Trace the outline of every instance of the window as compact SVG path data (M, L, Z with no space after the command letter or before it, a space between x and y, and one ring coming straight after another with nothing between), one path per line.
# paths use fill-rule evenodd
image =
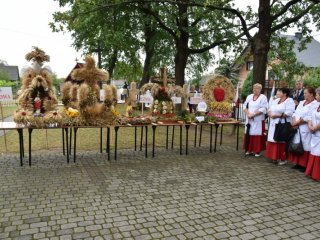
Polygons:
M246 64L246 69L247 71L251 71L253 68L253 61L247 61Z

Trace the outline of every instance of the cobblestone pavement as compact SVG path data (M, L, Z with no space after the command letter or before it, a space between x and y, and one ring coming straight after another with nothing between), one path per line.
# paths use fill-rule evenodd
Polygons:
M0 163L0 239L243 239L320 239L320 184L292 169L290 165L276 166L264 158L245 157L228 146L219 148L217 153L209 154L207 148L195 149L191 146L189 156L180 156L178 150L157 150L155 158L144 159L144 152L127 150L120 151L118 161L106 161L106 155L94 152L80 152L77 163L67 164L65 158L57 151L35 153L32 168L26 165L20 168L18 155L2 155Z

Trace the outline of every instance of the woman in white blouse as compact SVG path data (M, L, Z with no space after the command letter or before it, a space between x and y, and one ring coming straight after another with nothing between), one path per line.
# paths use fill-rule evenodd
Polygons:
M273 100L272 104L269 104L269 108L268 115L270 119L269 121L268 136L266 150L266 157L272 159L276 164L282 165L286 163L286 142L276 142L273 138L275 130L275 126L281 118L281 122L284 123L286 118L287 122L291 122L292 118L295 108L295 104L292 98L289 98L290 90L287 88L282 88L277 90L277 94L278 98Z
M293 116L292 126L299 129L301 136L302 144L303 142L304 154L302 155L296 155L289 152L288 155L288 160L295 164L294 168L304 172L307 165L310 152L311 148L310 149L311 137L311 132L308 126L308 121L313 112L316 108L318 104L315 98L315 91L312 87L308 87L304 89L304 96L305 100L299 102L299 104ZM293 142L298 143L300 140L299 132L295 134Z
M320 180L320 88L316 88L316 99L318 103L316 108L312 113L310 120L308 122L308 127L312 134L311 139L311 149L305 174L308 176L310 176L315 180Z
M248 95L244 104L244 111L246 115L246 132L247 130L247 124L250 124L249 135L249 140L245 135L244 144L244 148L246 151L246 156L251 154L259 157L261 151L265 150L266 145L265 144L265 116L267 109L268 102L265 95L261 94L262 86L261 84L253 84L253 94Z

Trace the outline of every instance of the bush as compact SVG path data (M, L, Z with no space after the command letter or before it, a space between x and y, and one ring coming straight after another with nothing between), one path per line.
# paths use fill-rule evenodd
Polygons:
M320 87L320 67L316 68L315 68L311 70L309 74L304 81L304 86L307 87L312 87L316 89L316 88Z
M241 99L243 100L247 99L245 98L252 93L252 89L253 75L252 70L248 75L243 84L243 86L241 92Z

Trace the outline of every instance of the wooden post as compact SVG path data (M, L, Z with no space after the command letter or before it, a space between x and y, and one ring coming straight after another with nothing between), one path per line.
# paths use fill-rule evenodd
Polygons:
M133 107L136 107L137 105L137 99L136 95L138 94L138 89L136 88L136 84L135 82L131 82L130 87L129 94L128 98L131 103L132 108Z

